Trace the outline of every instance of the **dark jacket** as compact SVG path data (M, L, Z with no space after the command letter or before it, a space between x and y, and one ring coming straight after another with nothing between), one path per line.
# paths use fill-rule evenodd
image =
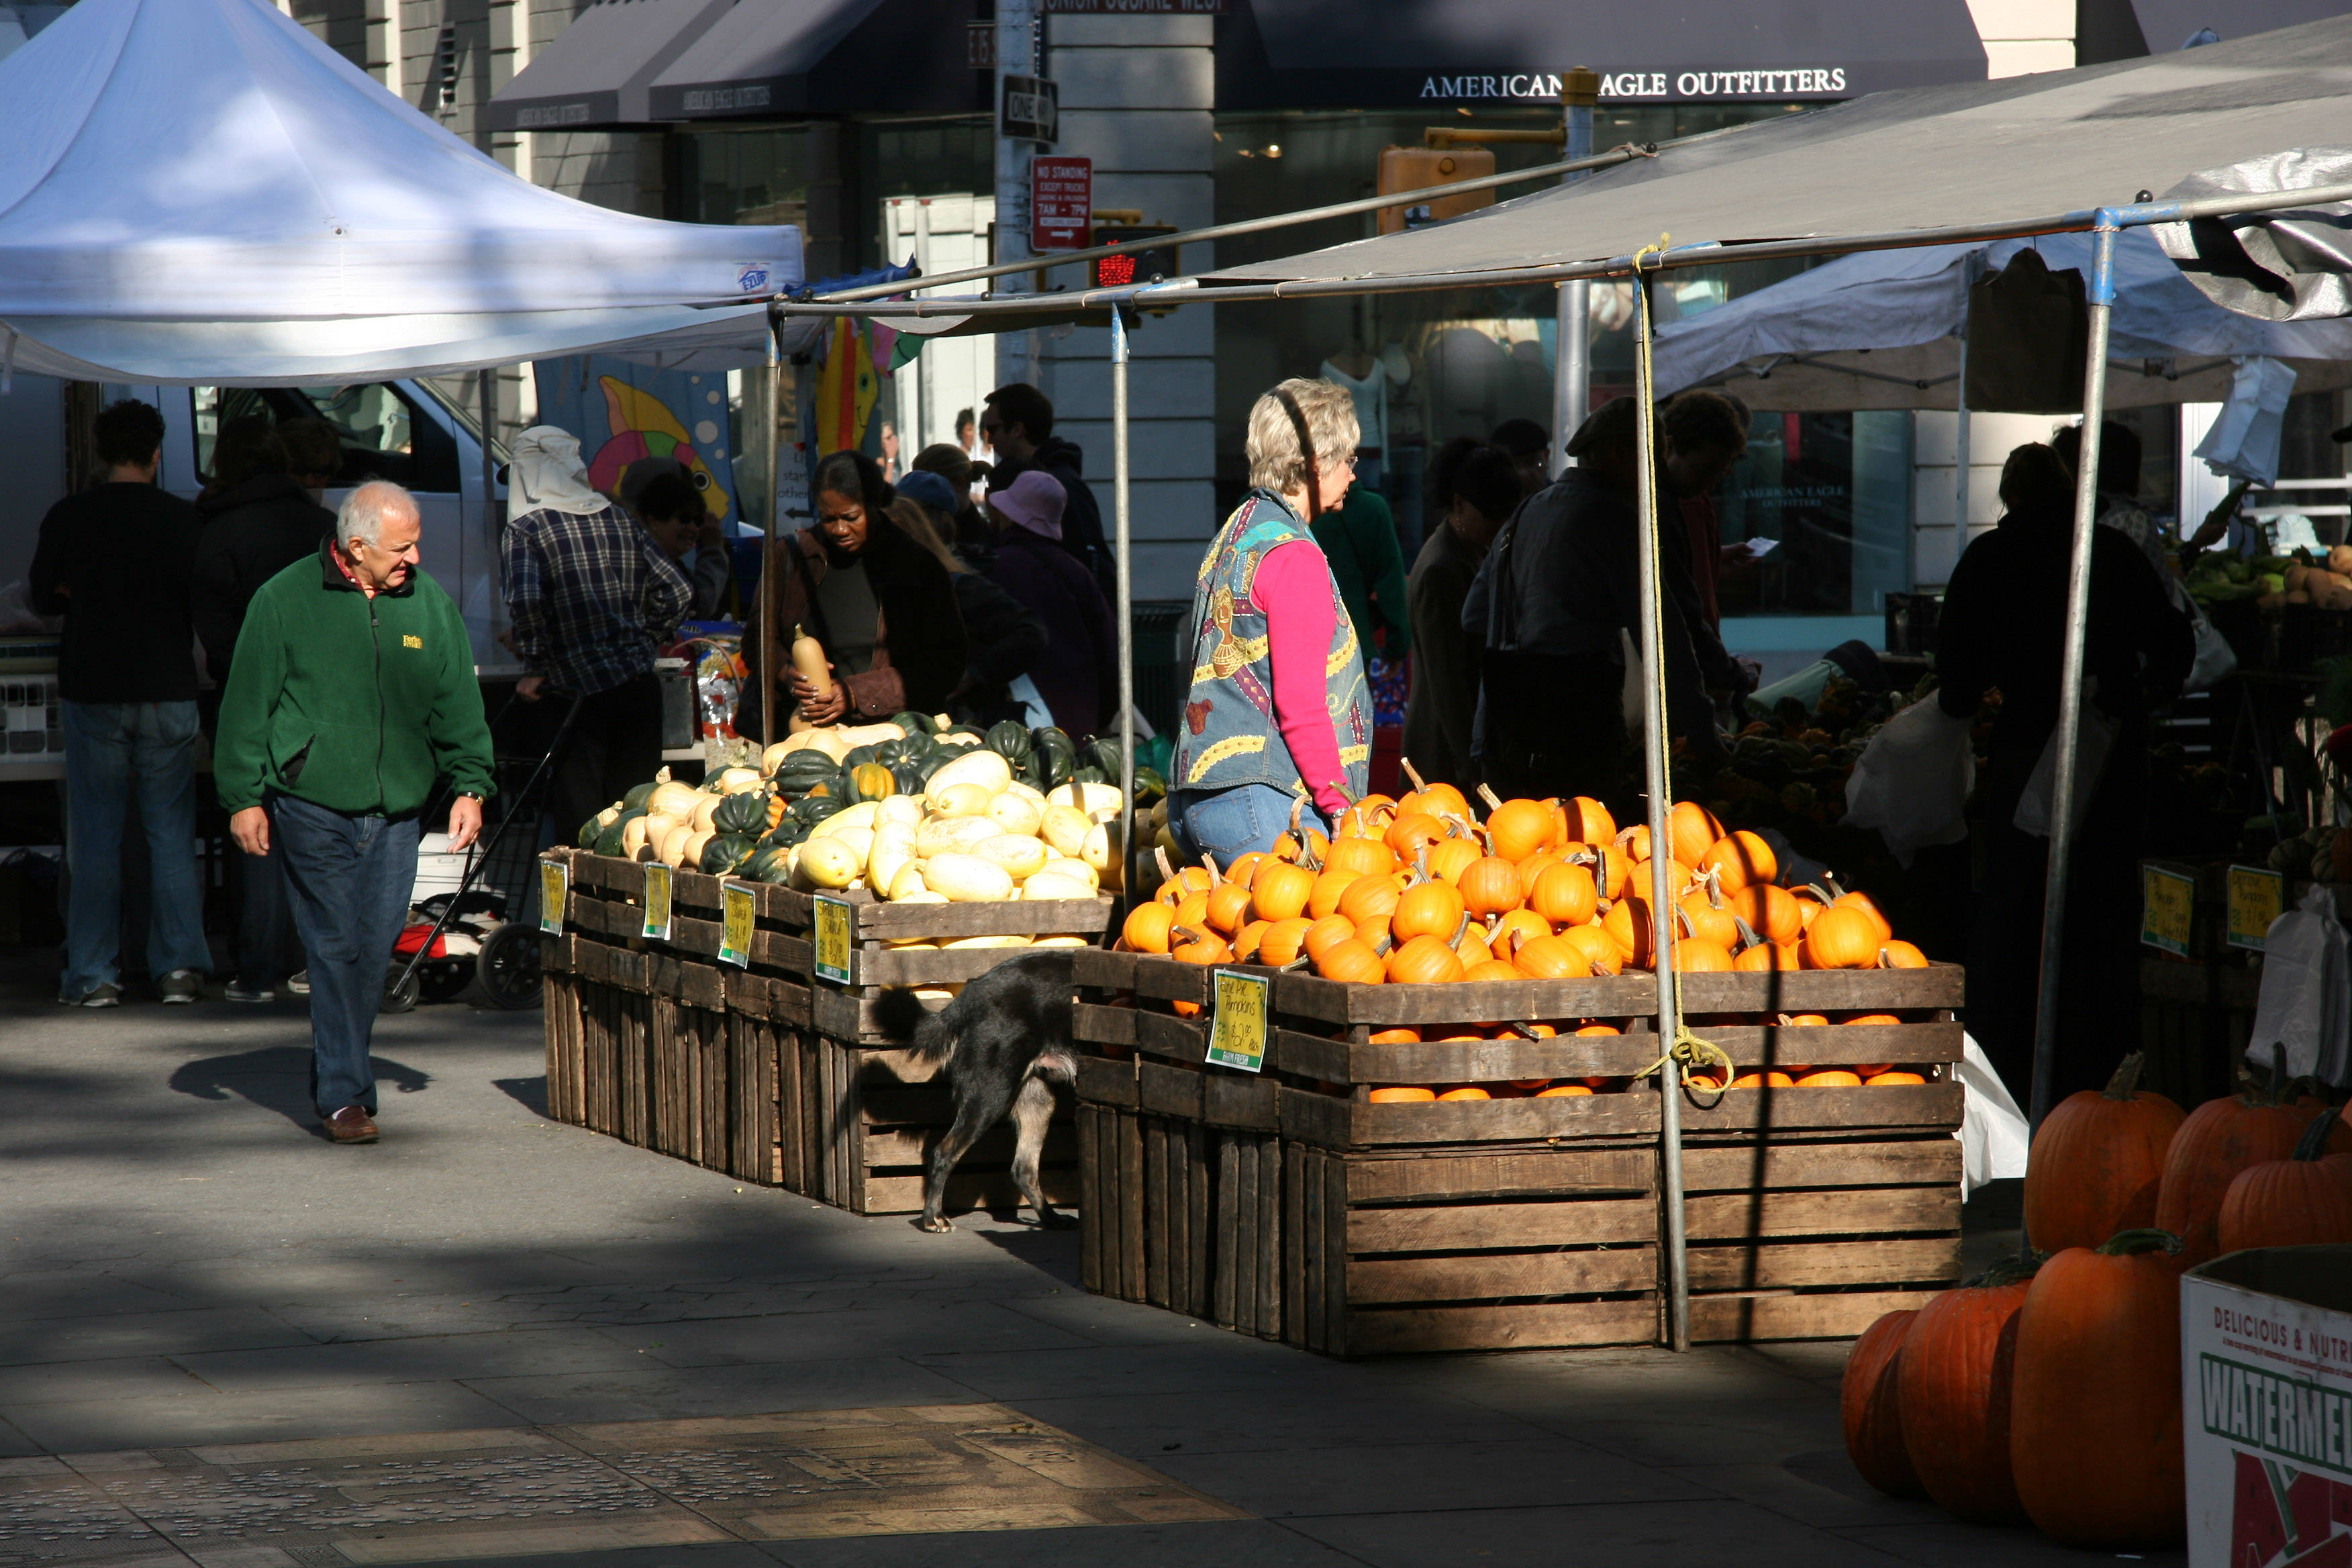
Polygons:
M437 775L447 777L457 791L487 798L492 788L491 744L467 629L454 602L431 578L415 570L398 589L368 596L342 571L330 543L271 577L250 600L222 702L214 758L219 805L229 813L262 804L267 793L283 793L337 812L403 817L421 810Z
M952 575L967 637L968 664L965 680L951 700L950 711L961 721L988 724L1022 715L1010 698L1009 682L1034 670L1045 658L1050 637L1046 623L990 578L973 570Z
M1060 548L1086 565L1108 599L1117 593L1115 563L1107 542L1098 502L1083 478L1083 452L1077 446L1059 437L1050 437L1039 443L1033 457L1026 463L1002 454L986 482L990 495L1010 487L1022 473L1033 468L1048 473L1062 484L1066 494Z
M909 709L930 714L943 710L966 672L967 639L954 588L945 565L885 518L872 517L861 558L879 609L872 664L866 671L834 676L847 690L849 707L843 722L869 724ZM810 527L777 542L771 564L777 569L773 626L776 644L767 662L781 696L776 734L784 733L782 708L788 707L793 628L798 625L830 649L837 645L825 626L816 590L829 567L821 535ZM761 720L761 682L747 681L734 723L740 735L757 736ZM760 668L756 619L743 644L747 668Z
M44 516L28 576L29 595L37 611L65 616L58 676L60 697L79 703L129 704L194 700L198 688L191 605L190 574L199 535L199 515L190 503L150 484L110 481L60 500Z
M308 489L288 474L260 475L217 495L200 498L196 508L205 520L196 548L193 593L194 629L205 650L214 679L225 684L248 603L262 584L295 562L315 554L334 525L334 513L313 500Z
M1409 651L1416 629L1411 625L1406 573L1390 505L1377 492L1359 484L1351 488L1340 508L1316 518L1309 530L1324 552L1341 597L1370 658L1374 632L1386 633L1378 647L1383 659L1400 662Z
M1043 620L1050 636L1046 656L1029 673L1059 727L1076 737L1098 732L1117 713L1117 635L1107 602L1094 576L1054 542L1017 525L1003 531L993 576L998 584Z

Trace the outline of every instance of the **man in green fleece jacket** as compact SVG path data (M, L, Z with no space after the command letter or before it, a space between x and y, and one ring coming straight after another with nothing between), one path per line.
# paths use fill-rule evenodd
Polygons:
M333 1142L375 1142L377 1098L368 1049L388 963L414 889L421 810L438 776L446 776L458 792L449 813L450 849L462 850L478 837L492 778L491 745L467 632L454 602L418 568L421 518L414 499L399 486L378 480L357 487L338 511L335 539L262 584L248 605L222 701L215 755L215 789L238 844L249 856L280 855L309 966L313 1040L312 1100Z

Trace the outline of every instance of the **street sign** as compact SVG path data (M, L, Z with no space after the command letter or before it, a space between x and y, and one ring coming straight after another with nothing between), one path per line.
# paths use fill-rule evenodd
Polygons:
M1088 247L1092 226L1091 159L1082 156L1040 156L1032 161L1032 250L1080 249Z
M1008 139L1054 142L1058 137L1058 90L1055 82L1039 77L1007 75L1003 78L1003 88L1000 109L999 134Z
M973 69L993 71L996 65L996 25L992 20L966 23L968 65Z

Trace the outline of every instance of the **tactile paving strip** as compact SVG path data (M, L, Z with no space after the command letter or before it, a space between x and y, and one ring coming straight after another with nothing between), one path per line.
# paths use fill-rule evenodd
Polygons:
M1242 1512L996 1404L490 1430L123 1452L0 1461L0 1568L321 1568L718 1542L1238 1519Z

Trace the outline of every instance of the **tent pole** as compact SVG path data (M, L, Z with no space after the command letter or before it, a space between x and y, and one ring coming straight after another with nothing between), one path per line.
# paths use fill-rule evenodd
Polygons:
M1118 854L1121 894L1129 895L1135 851L1135 736L1132 596L1130 550L1130 481L1129 346L1126 324L1118 308L1113 307L1110 321L1116 575L1118 597L1118 660L1122 802Z
M484 524L480 536L485 539L491 562L502 560L501 540L502 520L499 517L496 503L496 465L492 450L496 409L496 369L487 367L478 372L478 392L480 410L480 461L482 489L482 518Z
M1638 556L1643 653L1643 752L1651 840L1653 965L1657 989L1657 1023L1661 1049L1666 1058L1660 1068L1661 1165L1669 1281L1668 1341L1677 1352L1689 1350L1689 1299L1679 1122L1682 1065L1673 1053L1682 1033L1673 956L1674 893L1669 885L1671 786L1664 672L1664 667L1654 408L1650 357L1652 273L1636 272L1637 511L1640 536Z
M756 626L759 668L751 674L758 681L761 698L761 741L762 755L773 742L776 731L774 667L773 586L776 561L776 516L782 500L781 464L782 446L779 432L786 364L772 330L768 348L768 394L765 435L771 489L763 518L761 567L757 593Z
M1956 437L1956 542L1955 563L1968 546L1972 455L1972 422L1966 391L1969 363L1967 325L1972 281L1972 266L1965 258L1959 268L1961 331L1958 362Z
M1556 289L1555 380L1549 475L1556 477L1568 467L1567 441L1590 411L1590 282L1580 279L1561 283ZM1591 68L1580 67L1563 74L1560 96L1563 108L1564 157L1571 163L1590 158L1599 78ZM1561 185L1571 185L1585 176L1579 171L1562 174Z
M2082 712L2085 628L2097 509L2097 483L2114 285L2113 257L2117 230L2113 214L2102 212L2095 232L2093 265L2087 289L2088 343L2084 385L2084 418L2076 485L2051 817L2051 832L2041 950L2031 1103L2032 1125L2037 1131L2051 1106L2075 793L2080 784L2076 766Z

